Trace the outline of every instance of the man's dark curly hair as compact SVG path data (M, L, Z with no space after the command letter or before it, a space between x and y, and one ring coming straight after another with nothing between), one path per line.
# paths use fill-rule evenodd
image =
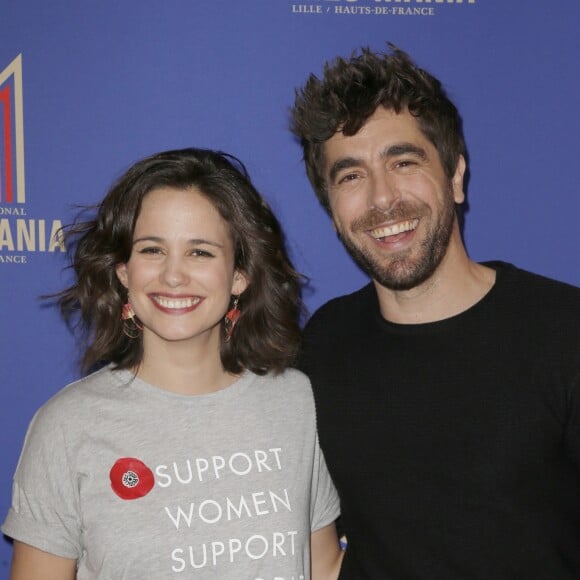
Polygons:
M321 204L329 211L327 184L323 174L324 162L324 143L338 131L347 136L355 135L380 105L397 113L407 109L417 120L421 131L433 144L438 151L446 176L451 179L455 172L460 155L467 156L462 130L462 123L457 109L447 96L439 80L417 66L405 52L389 43L390 53L374 53L368 48L363 48L348 59L338 58L325 64L323 79L311 74L303 88L297 89L294 106L291 110L291 129L301 142L307 174Z
M304 311L301 294L302 278L294 268L286 252L283 232L278 221L267 204L252 184L243 164L233 156L217 151L191 148L164 152L143 159L129 168L111 188L101 203L89 209L95 216L85 220L82 213L76 223L64 231L75 279L72 285L54 296L66 321L73 326L79 326L86 338L83 366L87 371L106 363L114 363L116 368L133 369L141 363L143 355L142 337L131 339L123 333L122 308L127 299L127 291L116 276L116 265L128 262L131 255L134 229L144 199L149 192L157 188L195 189L202 193L215 207L228 226L233 240L235 268L244 273L249 283L247 288L239 297L240 316L230 341L225 341L225 331L222 324L221 360L225 370L236 374L246 368L258 374L283 371L294 359L300 341L300 318Z

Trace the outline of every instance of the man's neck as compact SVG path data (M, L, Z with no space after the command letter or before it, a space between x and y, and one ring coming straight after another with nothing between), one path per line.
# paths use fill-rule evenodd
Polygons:
M374 281L382 316L389 321L400 324L417 324L433 322L452 317L465 311L483 298L495 284L495 271L472 260L468 257L463 244L452 240L448 250L441 263L431 277L421 284L409 290L401 291L391 290Z

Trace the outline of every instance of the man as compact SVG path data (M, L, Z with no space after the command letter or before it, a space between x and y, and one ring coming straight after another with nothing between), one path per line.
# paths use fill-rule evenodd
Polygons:
M407 580L558 580L580 578L580 289L534 275L502 262L477 264L468 257L460 231L457 209L464 200L465 150L459 114L436 79L416 66L406 54L392 46L389 54L374 54L366 48L348 60L338 59L326 65L322 80L312 75L296 97L292 129L301 140L308 177L347 250L373 281L356 293L330 301L307 324L301 367L311 376L317 404L320 441L341 498L342 520L348 543L340 579Z

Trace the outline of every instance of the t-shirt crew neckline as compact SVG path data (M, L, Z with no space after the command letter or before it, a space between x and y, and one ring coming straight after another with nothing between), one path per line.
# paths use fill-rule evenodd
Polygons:
M402 334L412 334L430 332L439 332L448 330L456 324L463 324L467 318L478 315L481 311L485 309L498 293L500 285L504 284L506 272L510 265L496 261L493 262L485 262L482 264L494 270L496 274L494 283L488 291L480 299L467 309L459 313L444 319L426 323L408 324L394 322L384 319L381 315L377 297L374 291L376 307L374 310L374 319L381 329L383 331Z
M131 389L144 395L166 401L178 401L183 403L192 405L221 403L237 397L241 395L255 379L256 375L250 371L246 370L241 373L238 379L228 386L219 390L207 393L187 395L173 392L151 384L136 376L129 370L115 370L111 368L110 371L114 380L121 386Z

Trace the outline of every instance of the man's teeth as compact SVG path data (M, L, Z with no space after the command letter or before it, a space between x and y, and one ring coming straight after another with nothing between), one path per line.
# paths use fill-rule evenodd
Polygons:
M178 309L189 308L199 303L201 299L198 297L172 299L165 297L159 296L155 296L155 301L161 306L165 308L172 309Z
M414 230L417 226L419 222L419 219L414 219L401 222L388 226L377 228L370 231L370 235L376 239L384 238L406 232L407 231Z

